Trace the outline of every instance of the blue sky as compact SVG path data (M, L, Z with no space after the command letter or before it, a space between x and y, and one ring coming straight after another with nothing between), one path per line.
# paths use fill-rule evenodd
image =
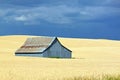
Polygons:
M110 39L120 40L120 0L0 0L0 35L31 35L48 36L52 36L69 37L88 38Z

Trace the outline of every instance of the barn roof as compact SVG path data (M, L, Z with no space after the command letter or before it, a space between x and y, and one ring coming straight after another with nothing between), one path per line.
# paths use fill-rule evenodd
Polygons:
M56 38L57 37L32 37L34 38L29 38L25 41L24 45L19 48L16 52L17 53L29 53L38 52L42 52L46 50L53 42Z
M50 48L52 44L57 40L58 40L58 41L61 45L61 46L70 51L70 50L65 47L61 44L57 38L58 37L34 37L32 38L28 38L23 45L24 46L22 46L14 53L18 54L17 53L19 54L20 53L24 54L22 53L36 53L43 52L49 48L49 46Z

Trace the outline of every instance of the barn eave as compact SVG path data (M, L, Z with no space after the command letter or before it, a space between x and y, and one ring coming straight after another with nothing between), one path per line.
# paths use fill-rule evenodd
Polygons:
M14 54L42 54L42 52L17 52Z

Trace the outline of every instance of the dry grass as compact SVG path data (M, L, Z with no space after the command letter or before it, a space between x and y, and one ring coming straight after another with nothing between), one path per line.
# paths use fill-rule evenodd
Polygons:
M76 77L65 78L62 80L120 80L120 75L110 75L106 74L108 75L104 75L94 76L95 75L90 76L86 76L80 77L82 76Z
M8 36L4 37L0 37L0 79L3 80L120 80L120 41L101 40L97 40L79 39L70 39L60 38L60 41L70 49L73 51L73 59L55 59L45 58L25 57L19 57L14 56L14 54L15 50L21 46L28 36Z

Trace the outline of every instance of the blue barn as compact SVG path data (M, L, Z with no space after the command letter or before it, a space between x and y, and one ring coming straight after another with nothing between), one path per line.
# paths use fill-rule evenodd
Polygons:
M34 38L29 38L25 41L24 45L19 48L15 53L16 56L25 56L40 57L48 57L53 58L51 57L56 58L71 58L72 56L72 51L63 46L60 42L57 37L32 37Z

